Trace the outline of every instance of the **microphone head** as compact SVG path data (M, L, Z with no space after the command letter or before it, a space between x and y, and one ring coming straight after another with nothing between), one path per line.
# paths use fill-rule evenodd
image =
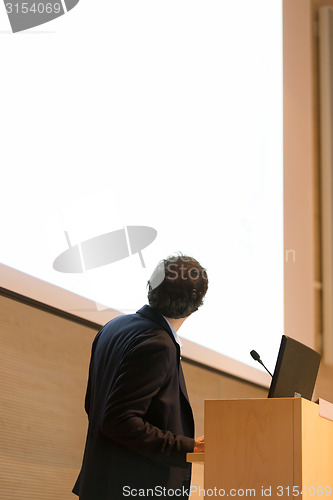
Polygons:
M254 350L253 349L250 353L250 354L254 360L259 361L260 361L260 357L258 353Z

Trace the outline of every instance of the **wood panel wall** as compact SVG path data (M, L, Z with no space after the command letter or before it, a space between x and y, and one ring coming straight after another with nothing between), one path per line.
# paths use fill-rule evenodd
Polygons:
M74 497L71 490L82 455L82 446L86 430L86 419L83 409L83 402L91 344L95 331L84 326L4 297L0 297L1 318L0 323L0 399L0 490L2 500L50 500L66 500Z

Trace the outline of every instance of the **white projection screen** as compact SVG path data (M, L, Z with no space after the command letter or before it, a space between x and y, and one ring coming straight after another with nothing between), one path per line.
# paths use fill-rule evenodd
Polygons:
M34 29L12 34L5 9L0 13L2 50L1 135L1 235L0 260L5 265L94 301L97 309L103 305L128 313L138 310L146 301L146 282L159 259L179 251L194 257L208 270L209 289L204 306L186 321L179 332L186 345L191 341L202 347L202 353L213 351L222 355L219 367L224 370L223 360L234 360L237 366L251 366L259 375L263 374L248 354L251 349L257 349L269 369L273 370L283 329L283 192L282 141L282 0L197 1L121 0L92 2L81 0L76 7L65 15ZM73 246L80 252L80 243L109 234L99 247L101 253L112 247L112 262L78 272L62 272L53 268L55 258ZM132 252L119 248L124 239ZM140 233L143 226L153 230Z

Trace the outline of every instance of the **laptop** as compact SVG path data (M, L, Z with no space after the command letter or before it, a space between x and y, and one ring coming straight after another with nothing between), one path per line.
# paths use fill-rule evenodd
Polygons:
M321 355L312 349L290 337L283 335L281 341L279 352L268 396L269 398L290 397L300 396L306 399L311 400L320 364Z

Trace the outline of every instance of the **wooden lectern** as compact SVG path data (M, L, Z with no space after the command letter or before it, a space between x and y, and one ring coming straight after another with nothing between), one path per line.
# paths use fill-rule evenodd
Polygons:
M204 482L205 498L226 496L263 498L268 497L272 499L296 497L304 499L333 497L333 422L319 415L319 405L301 398L281 398L277 399L205 400L205 454L188 454L188 460L193 462L204 461Z

